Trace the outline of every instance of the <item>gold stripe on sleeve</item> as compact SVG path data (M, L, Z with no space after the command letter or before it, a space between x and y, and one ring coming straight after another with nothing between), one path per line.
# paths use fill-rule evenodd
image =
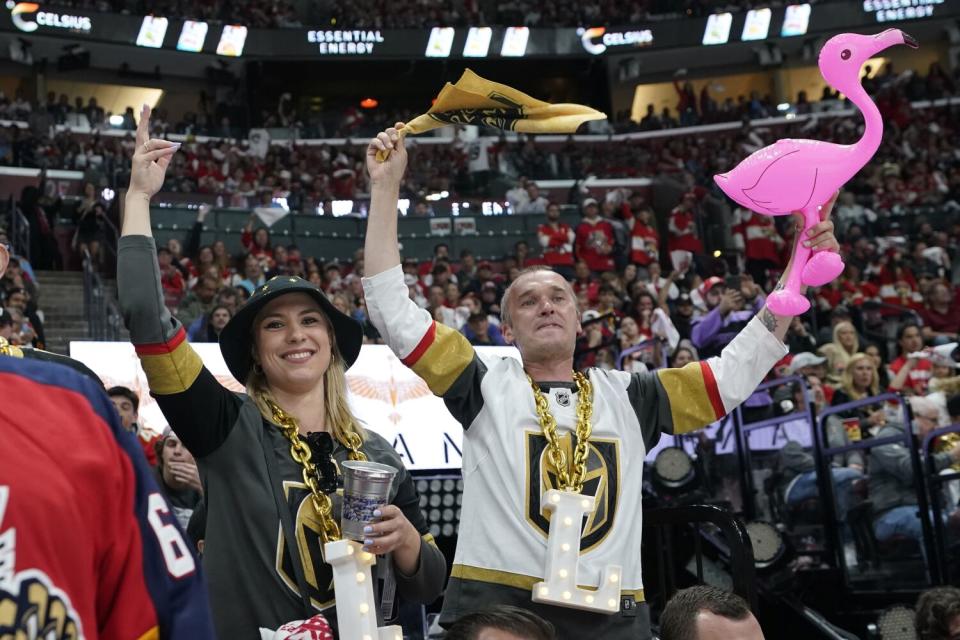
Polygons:
M474 356L473 348L464 336L459 332L437 322L436 327L436 336L431 345L412 367L415 373L422 378L436 395L443 395L451 386L472 361Z
M674 434L681 434L702 428L718 419L712 403L708 395L704 378L700 363L692 362L681 368L673 368L661 369L656 372L667 394L672 416Z
M169 353L152 355L140 355L140 362L147 376L151 392L160 395L169 395L184 392L195 382L203 366L200 357L185 340Z

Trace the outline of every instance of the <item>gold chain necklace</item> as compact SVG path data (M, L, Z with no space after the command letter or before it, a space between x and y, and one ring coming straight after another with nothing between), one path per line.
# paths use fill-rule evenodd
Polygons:
M297 419L283 411L273 400L265 400L273 414L273 419L282 433L290 442L290 451L292 459L302 468L303 481L310 490L312 503L321 525L320 537L324 543L339 540L341 536L340 529L332 514L333 509L332 502L327 494L319 490L316 467L311 460L311 449L299 436L299 427ZM358 434L351 432L346 434L346 442L340 443L350 450L349 456L350 460L366 461L367 457L360 449L362 441Z
M574 372L573 377L577 385L578 396L576 407L577 419L576 430L577 440L569 470L565 453L561 447L557 433L557 422L550 412L547 398L528 374L527 379L533 390L539 422L548 443L548 458L556 473L561 488L577 493L581 492L586 474L587 448L589 438L591 434L592 398L592 386L588 379L581 372Z

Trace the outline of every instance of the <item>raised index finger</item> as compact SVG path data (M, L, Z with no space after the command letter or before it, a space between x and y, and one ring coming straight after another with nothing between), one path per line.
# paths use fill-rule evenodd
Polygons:
M147 104L143 104L136 132L136 139L137 149L142 148L145 143L149 140L149 120L151 112L150 108Z

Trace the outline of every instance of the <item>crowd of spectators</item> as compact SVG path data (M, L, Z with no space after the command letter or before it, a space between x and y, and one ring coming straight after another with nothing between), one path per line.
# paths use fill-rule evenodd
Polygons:
M516 212L546 215L535 237L517 242L501 261L478 260L468 249L453 257L447 245L438 243L430 260L404 259L403 267L411 298L443 323L462 332L475 345L504 345L499 327L500 297L522 269L544 263L570 279L583 314L583 333L578 342L577 366L647 370L715 356L759 310L788 260L793 243L788 224L779 230L773 219L736 209L732 229L736 251L718 258L706 252L699 219L704 201L711 196L688 170L679 169L678 182L690 185L669 212L661 212L661 225L642 191L611 189L600 198L581 199L582 220L572 227L561 222L557 204L541 194L534 181L523 181L506 194ZM960 383L954 351L960 332L960 227L953 154L942 140L951 138L953 129L946 110L918 125L908 121L879 152L877 160L840 193L834 215L848 268L838 280L811 292L813 311L794 321L786 339L791 351L774 375L805 374L811 387L821 390L824 406L869 397L888 390L911 396L920 434L954 421ZM367 316L360 279L364 271L362 250L346 260L320 264L294 246L277 244L253 216L244 232L242 261L232 261L221 244L197 246L203 211L195 229L181 242L172 239L159 253L168 303L188 328L192 340L213 340L235 309L258 286L274 275L298 274L322 286L338 307L363 323L367 342L380 341ZM890 531L920 531L911 514L911 480L886 471L899 468L885 450L857 463L849 480L869 474L883 509L876 521L878 539ZM855 412L863 437L894 435L907 427L884 407L869 407ZM778 408L772 396L759 392L746 405L750 420L772 415ZM854 126L837 124L834 134L851 141L857 136ZM939 461L945 466L960 456L960 449ZM930 128L943 127L937 137Z
M29 261L14 253L11 258L8 268L0 282L0 337L14 345L43 347L45 343L45 335L43 321L43 313L38 307L38 287L35 274ZM0 244L10 245L10 239L5 229L0 226Z
M677 83L679 120L668 113L652 113L629 126L645 131L726 120L743 121L743 127L719 132L608 141L544 142L529 136L447 144L417 144L414 138L404 196L420 201L426 194L446 191L456 198L482 194L492 177L517 174L532 180L671 176L693 189L717 194L711 176L731 168L740 158L782 137L807 137L845 143L857 140L861 128L860 117L824 116L760 127L755 120L777 113L769 98L744 97L717 107L704 86L697 100L691 83ZM414 112L355 108L307 117L297 111L289 94L283 94L276 108L261 112L258 122L268 127L293 127L312 136L344 136L351 140L345 145L271 145L260 148L232 137L242 119L231 101L219 102L202 95L196 111L172 123L161 107L153 118L158 133L216 134L220 139L202 142L188 140L168 174L167 191L218 195L225 206L250 207L265 199L286 198L293 211L313 212L327 199L356 199L368 190L362 166L365 139L373 132ZM840 211L845 225L856 224L869 234L877 217L915 205L956 206L960 184L960 161L954 151L960 144L956 106L941 105L915 110L910 101L952 96L960 84L934 63L925 76L910 72L895 73L890 65L866 82L887 124L883 145L870 164L850 183L851 201L845 201ZM78 118L101 124L107 116L94 100L50 94L44 106L34 107L19 93L11 99L0 96L0 115L30 122L28 129L11 126L0 130L0 164L87 171L87 179L100 187L121 183L132 138L64 131L51 134L51 124L69 124ZM810 104L801 93L794 106L798 113L810 112ZM134 127L133 109L125 110L121 130ZM839 102L834 94L823 95L820 105Z
M476 258L468 249L455 256L441 242L427 261L407 256L403 269L411 298L442 323L462 332L473 345L503 345L499 304L504 291L523 269L543 263L570 279L584 319L575 365L641 371L715 356L760 309L786 265L794 242L792 225L735 207L730 226L734 250L715 257L704 233L704 209L716 196L710 176L779 137L811 137L852 144L861 135L859 117L823 117L769 127L752 126L749 118L764 117L747 104L743 128L731 131L600 143L497 140L486 149L489 166L524 176L505 195L514 213L545 215L536 235L516 243L496 262ZM956 347L960 334L960 166L956 107L940 105L914 111L909 99L949 96L955 86L932 66L920 90L913 74L882 73L870 87L888 128L876 157L840 192L833 215L847 268L835 282L811 291L813 310L793 322L786 340L791 350L772 375L800 374L823 408L892 391L911 398L915 425L906 424L886 405L868 405L846 415L860 438L895 436L910 428L921 434L958 420L960 383ZM222 328L256 288L275 275L300 275L323 288L338 308L362 322L367 343L381 340L367 317L362 285L363 251L323 264L291 244L277 242L253 214L242 234L243 254L231 257L222 241L201 247L200 233L210 209L202 207L190 233L159 248L158 255L166 304L187 328L191 341L216 341ZM328 199L351 199L367 191L361 145L271 146L260 152L249 144L218 140L202 143L189 140L171 162L166 190L220 196L225 207L266 208L282 197L292 211L306 212ZM0 158L43 158L46 166L83 169L90 180L74 217L76 245L98 255L107 214L97 186L127 164L133 137L79 136L63 132L42 140L29 130L9 129L13 144L0 143ZM845 492L858 479L868 479L877 514L873 523L878 540L903 535L920 539L912 472L899 450L879 447L868 456L847 456L835 479ZM601 193L572 189L570 199L583 216L572 228L560 221L560 203L539 192L538 178L588 176L666 177L683 188L673 206L655 212L644 191L618 188ZM412 145L404 195L416 200L428 191L451 190L469 182L470 156L466 145ZM14 260L2 284L0 335L14 343L43 345L43 325L29 263ZM782 398L758 392L745 403L744 417L755 421L778 413ZM42 187L31 204L20 204L38 220L53 215L59 198ZM51 99L42 113L56 121L70 113L69 99ZM797 455L796 478L812 472L811 458ZM960 459L960 446L936 459L940 468ZM87 105L75 102L74 110L94 114ZM786 501L800 499L784 488Z

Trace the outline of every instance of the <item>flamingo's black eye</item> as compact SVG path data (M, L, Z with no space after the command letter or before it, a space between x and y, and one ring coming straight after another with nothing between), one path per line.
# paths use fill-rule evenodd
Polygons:
M852 53L849 49L845 49L841 52L840 56L843 60L847 60L851 57Z

